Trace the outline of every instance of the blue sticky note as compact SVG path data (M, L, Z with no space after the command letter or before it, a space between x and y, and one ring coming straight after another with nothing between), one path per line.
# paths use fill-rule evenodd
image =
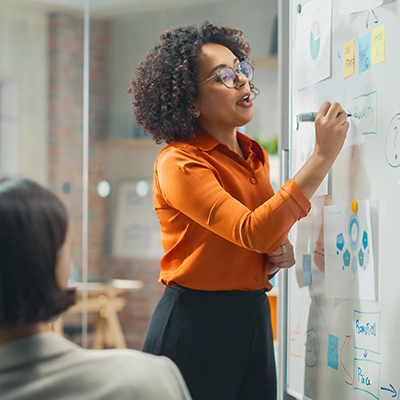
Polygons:
M338 348L339 340L336 336L329 334L328 347L328 351L327 364L332 368L337 370L338 368Z
M311 255L309 254L305 254L303 255L302 272L302 284L306 286L310 286L312 283L311 264Z
M359 64L359 73L360 73L371 67L371 35L372 34L368 33L358 39Z

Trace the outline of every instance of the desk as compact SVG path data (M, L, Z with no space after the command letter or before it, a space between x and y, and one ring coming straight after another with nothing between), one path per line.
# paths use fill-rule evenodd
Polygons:
M109 283L97 283L93 282L85 284L79 282L76 286L77 289L76 294L77 298L76 303L60 316L53 324L53 329L56 333L63 334L63 315L68 314L81 314L87 310L87 313L95 313L96 317L94 329L94 334L93 349L101 349L105 347L126 348L126 343L117 313L125 308L126 300L120 295L128 291L137 290L143 288L143 282L136 280L113 280ZM87 294L86 308L83 299L83 294L86 288Z

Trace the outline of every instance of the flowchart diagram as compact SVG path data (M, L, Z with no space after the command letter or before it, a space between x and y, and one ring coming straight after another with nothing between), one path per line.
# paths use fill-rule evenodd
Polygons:
M384 386L381 381L381 371L382 367L380 359L381 353L381 311L369 312L353 310L352 331L342 337L328 332L327 359L327 366L341 373L345 384L355 391L365 393L369 397L379 400L393 398L399 399L400 389L391 382ZM314 368L324 357L320 357L321 350L318 331L313 328L309 328L303 333L298 324L296 329L290 332L290 356L303 359L308 368ZM351 355L351 360L349 360L349 351Z

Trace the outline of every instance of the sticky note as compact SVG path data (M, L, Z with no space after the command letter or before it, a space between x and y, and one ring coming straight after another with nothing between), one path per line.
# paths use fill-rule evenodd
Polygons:
M344 79L355 73L355 61L354 44L354 40L352 40L344 45L343 48L343 79Z
M311 264L311 255L309 254L305 254L303 255L302 274L302 284L306 286L310 286L312 283Z
M363 72L371 67L371 35L372 34L368 33L360 38L359 37L358 44L358 51L359 57L358 55L359 63L359 73Z
M375 65L384 61L385 59L385 26L384 24L372 30L372 38L371 51L372 65Z
M338 337L333 335L329 334L328 345L328 351L327 364L332 368L337 370L338 368L338 344L339 342Z

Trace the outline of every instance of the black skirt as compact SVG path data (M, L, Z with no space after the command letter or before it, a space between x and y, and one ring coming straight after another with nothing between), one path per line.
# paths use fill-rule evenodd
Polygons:
M181 371L194 400L275 400L277 395L276 382L276 375L269 301L264 289L253 292L239 291L202 291L185 288L181 286L167 287L154 312L144 345L143 351L151 354L167 356L175 362Z

